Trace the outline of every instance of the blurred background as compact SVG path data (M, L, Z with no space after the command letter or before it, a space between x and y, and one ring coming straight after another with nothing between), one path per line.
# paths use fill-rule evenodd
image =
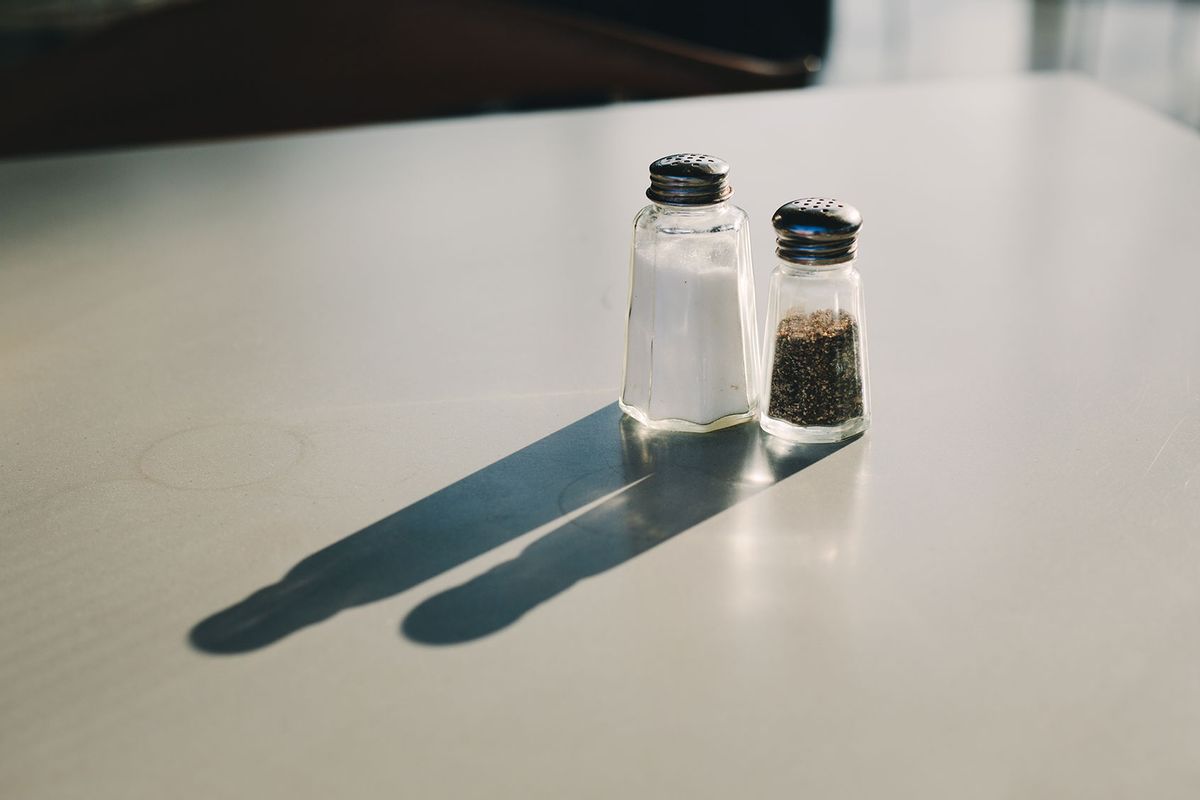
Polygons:
M1125 96L1200 128L1200 0L795 0L788 2L689 0L337 0L0 0L0 157L517 109L571 107L618 101L800 87L1001 75L1033 70L1079 70Z

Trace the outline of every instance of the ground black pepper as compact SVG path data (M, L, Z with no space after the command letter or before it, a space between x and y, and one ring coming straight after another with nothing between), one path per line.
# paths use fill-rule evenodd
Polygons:
M783 318L778 326L772 370L768 415L800 426L834 426L863 415L863 396L860 370L858 323L850 313L820 310L815 312L791 314Z

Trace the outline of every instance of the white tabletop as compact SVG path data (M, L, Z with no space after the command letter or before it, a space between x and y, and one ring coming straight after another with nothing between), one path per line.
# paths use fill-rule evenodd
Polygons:
M1034 77L983 82L792 92L397 125L329 133L0 164L0 790L4 798L730 798L1196 798L1200 779L1200 137L1076 78ZM690 149L730 160L736 201L751 214L761 304L771 263L770 212L797 195L834 195L860 207L875 420L869 435L841 449L790 462L746 429L717 445L645 444L611 410L620 373L629 230L654 157Z

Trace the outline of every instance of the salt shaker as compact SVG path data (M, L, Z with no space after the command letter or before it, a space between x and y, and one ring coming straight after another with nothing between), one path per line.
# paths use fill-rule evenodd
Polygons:
M854 207L834 199L806 198L779 207L772 219L777 238L777 263L770 280L764 359L766 407L759 424L768 433L798 442L836 442L866 430L870 422L869 389L861 280L855 262L861 215Z
M706 432L754 419L757 412L758 378L757 327L747 214L729 202L728 164L716 157L698 154L679 154L658 159L650 167L650 186L646 194L652 202L635 217L631 255L631 277L623 382L619 405L625 413L651 428Z

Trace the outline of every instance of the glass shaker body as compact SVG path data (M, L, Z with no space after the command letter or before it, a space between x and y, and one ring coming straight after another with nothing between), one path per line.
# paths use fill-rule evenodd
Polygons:
M638 421L655 428L703 432L754 419L757 409L758 378L756 313L747 214L737 206L724 202L708 206L677 206L655 203L644 208L635 219L631 252L629 308L621 408Z
M635 217L631 252L629 305L620 407L625 413L651 428L704 432L755 419L758 408L759 375L756 313L747 213L726 201L731 191L725 181L728 165L710 156L686 154L659 159L651 167L650 203Z
M864 306L861 280L854 257L854 240L845 241L828 234L822 239L796 241L780 230L780 213L774 219L780 240L779 258L770 280L764 354L764 408L759 422L767 433L797 442L836 442L867 430L871 417ZM821 223L813 224L806 233L821 229ZM860 222L854 224L852 234L856 234Z

